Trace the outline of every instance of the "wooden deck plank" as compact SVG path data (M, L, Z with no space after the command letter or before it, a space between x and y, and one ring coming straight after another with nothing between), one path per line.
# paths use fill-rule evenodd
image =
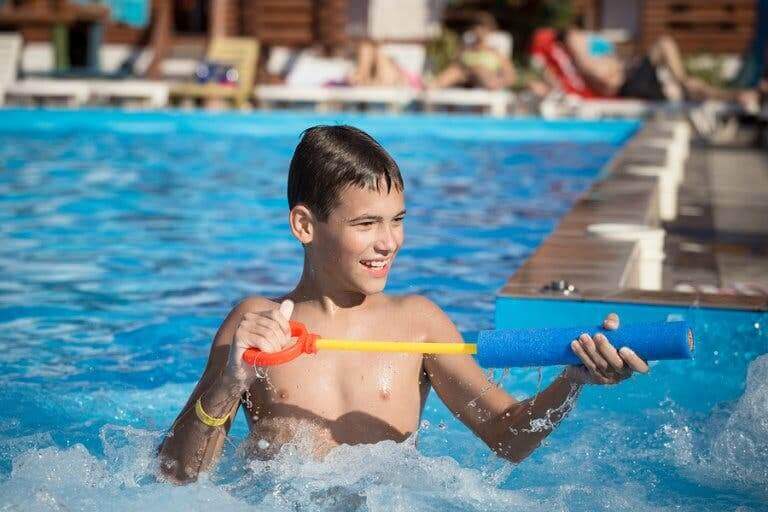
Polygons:
M586 235L586 227L593 223L621 222L659 226L657 179L628 175L624 172L629 164L659 165L666 157L664 150L642 151L643 139L670 137L669 131L650 124L613 159L602 180L597 181L573 206L555 230L505 284L498 295L514 297L547 298L693 306L768 312L768 287L768 212L768 157L762 152L742 149L729 155L725 149L695 147L687 162L685 179L679 190L679 211L676 220L664 224L666 235L663 291L636 290L638 262L634 244L596 239ZM566 280L576 287L577 291L564 298L541 288L556 280ZM682 284L692 285L694 292L675 291L675 287Z

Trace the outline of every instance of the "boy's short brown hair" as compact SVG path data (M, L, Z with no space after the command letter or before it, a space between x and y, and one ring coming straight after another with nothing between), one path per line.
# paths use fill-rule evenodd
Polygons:
M351 126L341 125L336 126L320 125L305 130L291 160L288 181L288 202L291 209L299 204L304 204L322 221L326 221L332 211L338 204L340 192L349 185L378 191L383 182L388 193L393 186L400 191L404 191L404 185L399 168L394 160L378 142L365 132Z

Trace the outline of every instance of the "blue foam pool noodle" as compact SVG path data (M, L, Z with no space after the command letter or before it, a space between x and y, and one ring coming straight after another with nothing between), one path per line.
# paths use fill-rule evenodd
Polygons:
M646 360L691 359L693 349L693 332L686 321L673 321L622 326L616 330L609 330L593 327L563 327L489 330L479 332L477 339L477 359L481 366L491 368L519 367L580 364L580 360L572 350L569 344L585 332L591 336L599 332L603 333L616 348L627 347Z

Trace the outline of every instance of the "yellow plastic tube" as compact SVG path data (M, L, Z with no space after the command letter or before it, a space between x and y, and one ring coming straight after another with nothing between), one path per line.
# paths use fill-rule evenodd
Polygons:
M477 353L477 349L476 344L470 343L435 343L413 342L383 341L350 340L319 338L315 341L317 349L324 349L348 351L387 352L401 352L431 354L465 354L472 355Z

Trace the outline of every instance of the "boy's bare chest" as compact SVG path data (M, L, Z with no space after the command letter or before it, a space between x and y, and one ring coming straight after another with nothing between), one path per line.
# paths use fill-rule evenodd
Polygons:
M318 354L301 356L290 363L266 369L265 378L253 385L252 394L259 409L253 415L268 423L289 423L294 420L314 423L334 433L333 437L360 437L363 433L352 434L357 430L380 431L379 436L385 438L398 437L394 432L411 432L417 428L423 404L429 389L428 381L422 375L422 354L417 354L319 350ZM325 338L386 340L391 341L421 340L409 317L396 309L386 308L376 314L358 318L347 324L339 320L332 325L298 311L294 317Z
M293 362L266 370L264 381L257 384L263 403L271 404L286 403L308 408L330 418L335 413L343 413L352 408L370 409L380 402L410 402L409 398L415 395L418 403L419 389L423 379L421 373L422 358L420 354L376 353L329 351L301 357Z

